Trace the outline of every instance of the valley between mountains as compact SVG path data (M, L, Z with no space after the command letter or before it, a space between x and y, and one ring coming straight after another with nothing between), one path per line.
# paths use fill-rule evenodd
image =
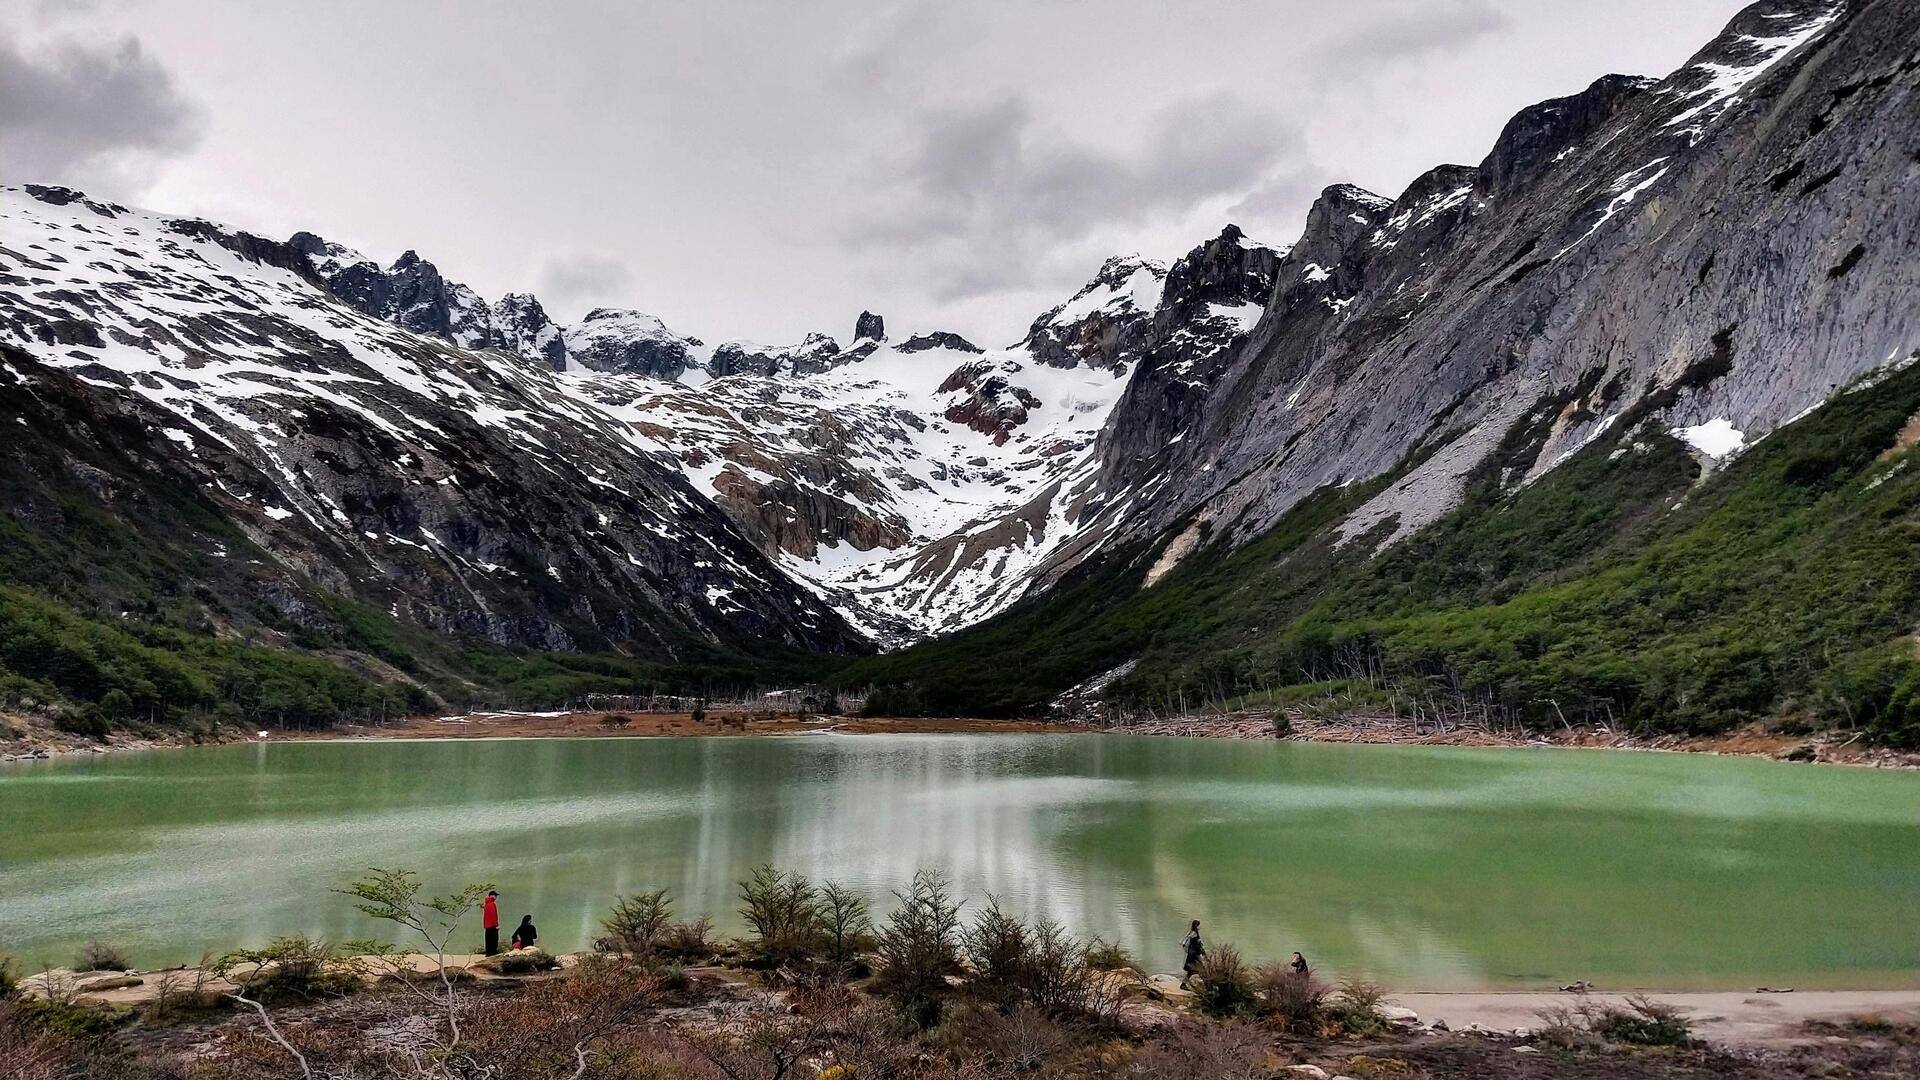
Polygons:
M1123 717L1317 704L1520 725L1600 724L1706 733L1755 722L1920 746L1920 480L1910 463L1920 418L1920 12L1901 0L1762 0L1664 79L1609 75L1517 113L1478 165L1438 165L1395 196L1330 185L1290 243L1227 226L1170 261L1116 255L1012 342L980 342L864 312L789 345L760 345L623 307L562 325L526 293L488 300L415 251L386 263L304 231L282 241L24 181L0 188L0 615L0 707L79 730L321 725L464 706L561 706L595 694L708 694L802 684L863 698L873 714Z

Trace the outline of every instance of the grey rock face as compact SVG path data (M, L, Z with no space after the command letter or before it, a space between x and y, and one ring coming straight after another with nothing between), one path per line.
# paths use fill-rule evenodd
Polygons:
M1187 437L1167 450L1167 481L1115 535L1145 539L1194 512L1219 536L1255 537L1315 489L1373 478L1416 456L1421 461L1343 527L1350 537L1384 524L1401 536L1455 504L1465 480L1521 418L1554 409L1544 442L1511 474L1514 484L1551 466L1614 423L1655 422L1681 430L1715 420L1753 440L1920 342L1920 174L1912 157L1920 132L1920 6L1900 0L1771 0L1751 7L1685 67L1662 81L1605 78L1583 93L1523 111L1478 169L1448 166L1425 175L1392 203L1350 188L1330 188L1312 210L1257 328L1210 382ZM1117 413L1102 483L1110 493L1133 481L1127 427L1182 396L1178 372L1141 370Z
M1542 102L1521 111L1508 122L1479 170L1487 194L1495 197L1512 191L1532 180L1560 154L1574 147L1615 117L1623 106L1657 85L1657 79L1613 74L1602 77L1578 94Z
M1219 236L1193 249L1171 267L1126 393L1103 428L1098 446L1103 480L1110 490L1136 490L1163 475L1169 453L1196 421L1224 367L1250 331L1273 294L1285 253L1248 241L1237 226L1228 225Z
M855 341L865 340L882 341L886 338L884 319L879 315L864 310L857 318L854 333Z

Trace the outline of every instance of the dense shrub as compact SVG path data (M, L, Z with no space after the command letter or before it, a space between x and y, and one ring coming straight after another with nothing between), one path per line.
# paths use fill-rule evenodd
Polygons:
M1088 965L1096 971L1109 972L1128 972L1138 975L1144 973L1144 969L1134 954L1125 945L1108 942L1097 936L1087 941L1085 954Z

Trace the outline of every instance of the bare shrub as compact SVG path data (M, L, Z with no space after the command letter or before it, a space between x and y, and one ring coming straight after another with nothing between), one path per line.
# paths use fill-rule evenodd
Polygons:
M732 1080L785 1080L807 1074L807 1062L828 1048L828 1025L820 1014L790 1007L773 994L760 994L727 1007L719 1024L688 1029L685 1038L712 1070Z
M813 1019L822 1044L822 1051L841 1071L837 1075L848 1079L921 1076L922 1072L916 1067L924 1049L912 1030L904 1026L884 1003L857 992L840 982L828 982L799 990L793 995L796 1008ZM832 1065L819 1075L828 1076Z
M1604 1048L1604 1040L1592 1032L1587 1020L1585 1005L1553 1005L1536 1011L1540 1022L1534 1032L1534 1039L1538 1042L1564 1050L1585 1051L1598 1050Z
M144 1014L147 1019L160 1023L171 1023L226 1010L232 1006L226 995L211 987L214 959L204 953L198 965L191 968L160 973L157 978L155 997L145 1007Z
M1135 1053L1125 1075L1145 1080L1179 1077L1185 1080L1266 1080L1276 1074L1278 1063L1273 1057L1268 1036L1246 1023L1209 1024L1184 1021L1151 1039Z
M129 971L133 966L122 951L116 947L96 940L91 940L84 944L73 966L73 970L81 972L112 971Z
M581 965L570 977L532 984L513 994L475 996L469 1008L465 1040L455 1056L459 1064L453 1075L567 1077L584 1067L590 1075L630 1075L613 1067L622 1060L655 1058L663 1055L665 1046L645 1036L633 1041L635 1024L661 1001L659 981L636 963L604 958Z
M1260 1002L1256 990L1255 977L1233 945L1223 944L1203 956L1194 974L1200 984L1194 992L1196 1005L1206 1014L1218 1018L1249 1018L1257 1014Z
M1294 971L1290 966L1280 963L1263 965L1257 976L1259 1002L1284 1030L1301 1034L1314 1033L1323 1018L1328 987L1311 974Z
M703 914L690 921L670 923L659 935L655 943L657 954L669 960L681 963L706 963L712 959L715 949L711 937L713 929L711 919Z
M974 1047L999 1069L1011 1073L1033 1073L1049 1066L1057 1066L1075 1048L1076 1040L1071 1032L1039 1009L1029 1004L1023 1004L1004 1015L993 1013L986 1014L973 1032Z

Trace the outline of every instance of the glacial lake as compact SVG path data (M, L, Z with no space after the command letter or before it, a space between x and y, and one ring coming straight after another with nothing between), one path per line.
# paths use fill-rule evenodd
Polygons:
M550 949L584 948L616 893L665 885L684 914L711 912L723 931L739 930L734 883L762 861L850 884L884 912L916 867L943 869L972 909L993 894L1006 908L1128 944L1154 970L1175 970L1186 921L1199 918L1208 939L1268 959L1299 949L1329 975L1361 971L1402 989L1538 986L1587 979L1609 989L1920 986L1920 774L1673 754L1256 743L1121 736L1009 734L284 743L99 755L0 766L0 949L29 970L66 962L89 937L120 945L147 967L295 932L346 940L377 929L333 891L368 866L407 866L442 892L465 881L493 881L507 926L532 913Z

